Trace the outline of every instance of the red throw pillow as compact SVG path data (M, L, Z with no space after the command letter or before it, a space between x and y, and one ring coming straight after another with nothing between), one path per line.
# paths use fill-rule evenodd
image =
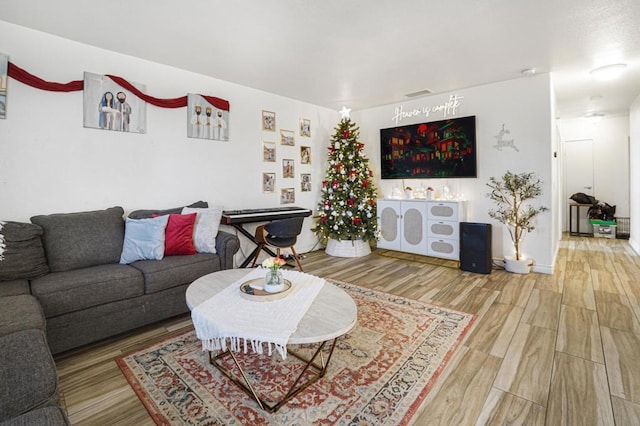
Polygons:
M197 213L191 214L170 214L167 226L165 230L165 256L176 255L192 255L197 253L193 243L193 231Z

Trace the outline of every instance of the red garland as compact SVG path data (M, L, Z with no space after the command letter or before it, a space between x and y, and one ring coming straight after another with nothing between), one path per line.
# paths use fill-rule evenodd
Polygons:
M10 62L8 64L8 76L22 83L38 89L56 92L65 92L80 91L84 89L84 80L77 80L66 83L58 83L45 81ZM177 98L163 99L150 96L142 92L126 80L120 77L111 75L106 75L110 78L117 84L129 91L144 101L156 106L166 108L178 108L187 106L187 96ZM211 96L200 95L209 103L219 109L229 111L230 107L229 102L223 99Z

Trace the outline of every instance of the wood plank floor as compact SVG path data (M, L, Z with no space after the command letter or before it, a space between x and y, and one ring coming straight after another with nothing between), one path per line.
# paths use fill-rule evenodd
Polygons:
M436 259L379 250L364 258L331 258L320 252L308 253L303 263L306 272L429 302L479 315L477 322L414 418L414 425L640 425L640 259L624 240L564 236L554 275L532 274L521 276L495 269L491 275L479 275L436 264ZM114 362L114 358L191 328L190 318L186 315L56 357L61 387L72 423L79 425L144 425L153 423Z

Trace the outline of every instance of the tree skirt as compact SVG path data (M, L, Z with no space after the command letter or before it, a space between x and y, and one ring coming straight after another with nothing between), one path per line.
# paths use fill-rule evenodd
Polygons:
M369 255L371 251L369 243L362 240L363 239L349 240L344 240L328 239L325 250L326 254L336 257L361 257Z
M157 424L238 425L382 424L395 425L408 424L476 318L472 315L438 307L421 302L344 283L331 281L351 295L358 306L358 322L351 332L339 339L326 375L294 398L273 415L261 410L251 398L209 364L207 353L202 351L200 342L192 330L116 360L123 373ZM277 353L270 357L265 354L238 354L239 361L252 380L259 394L269 401L279 399L301 371L301 362L291 355L283 361ZM290 349L306 354L311 352L316 345L294 345Z

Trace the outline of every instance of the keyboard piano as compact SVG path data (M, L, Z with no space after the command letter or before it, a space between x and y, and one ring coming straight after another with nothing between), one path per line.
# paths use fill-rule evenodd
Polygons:
M253 209L235 210L229 210L223 211L222 216L221 223L228 225L243 223L260 222L291 218L296 217L306 217L312 214L311 210L298 207L278 207L274 208Z
M240 267L245 268L253 258L258 250L258 246L254 236L243 227L244 223L265 222L296 217L305 217L313 215L311 210L298 207L277 207L275 208L252 209L236 210L231 210L223 211L221 220L221 224L232 226L248 239L253 242L256 246L252 253L243 261ZM267 246L263 249L272 256L276 255Z

